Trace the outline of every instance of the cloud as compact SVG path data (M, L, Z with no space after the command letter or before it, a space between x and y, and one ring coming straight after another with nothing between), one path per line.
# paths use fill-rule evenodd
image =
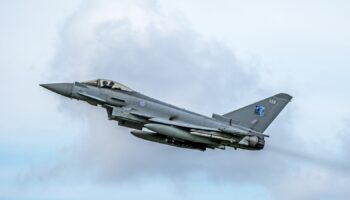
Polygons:
M325 152L323 147L316 144L312 141L309 141L309 145L316 149L316 153L312 153L304 148L300 148L300 146L296 146L292 148L278 145L271 145L269 150L277 155L279 155L284 159L289 159L292 169L282 176L280 180L274 184L271 184L272 196L276 199L285 199L289 200L298 199L347 199L350 194L347 187L350 183L350 162L346 159L350 153L350 149L347 147L350 140L349 128L349 121L345 120L340 130L329 136L335 140L330 142L338 141L341 149L337 154Z
M139 91L181 106L207 114L217 111L227 112L233 110L233 100L253 92L263 93L257 85L258 74L246 71L244 67L240 66L233 52L222 43L204 39L184 23L163 14L152 6L140 5L136 3L116 10L110 15L109 5L98 9L83 9L79 11L68 21L63 30L61 45L52 68L53 76L71 80L83 80L101 77L113 79L127 84ZM223 152L210 152L203 153L159 145L140 140L130 135L128 129L117 127L117 122L108 122L104 113L98 111L94 108L82 107L65 100L63 110L71 115L85 119L88 131L77 156L77 161L88 170L97 170L98 176L110 179L117 179L141 175L158 174L176 177L196 171L210 172L215 177L218 168L223 171L233 171L232 176L242 177L242 173L235 173L246 167L247 163L261 162L263 155L247 152L234 152L230 150ZM264 176L254 172L255 176ZM249 169L255 171L254 165Z
M259 83L260 69L250 70L240 64L232 50L221 42L201 37L183 17L174 17L161 11L158 7L156 1L89 1L68 20L62 30L59 48L49 73L56 79L62 81L87 80L101 77L119 81L149 96L205 114L209 115L213 112L223 113L233 110L238 101L245 102L249 96L264 97L272 94ZM65 114L82 122L86 131L80 142L69 148L64 166L58 168L57 174L66 173L62 168L72 170L78 174L87 175L100 182L116 182L134 180L141 177L164 176L176 180L181 180L193 173L203 173L215 181L255 183L262 185L272 192L277 198L282 197L282 193L300 192L300 196L294 196L290 198L313 198L319 195L316 193L323 189L334 173L319 168L308 176L303 176L316 168L305 166L303 162L311 157L299 152L308 144L298 141L298 137L292 134L293 126L290 119L294 113L289 108L279 117L278 123L269 129L269 134L274 137L268 140L266 150L260 152L236 151L232 149L201 152L181 149L140 140L129 134L129 129L118 127L116 121L108 121L105 112L82 102L75 102L64 99L61 103L61 109ZM304 189L308 184L315 185L309 180L317 178L318 173L324 174L324 182L309 192ZM286 144L290 147L298 147L299 150L284 148L275 150L269 144ZM295 177L303 180L307 184L299 185ZM276 151L288 156L289 160L275 153ZM324 164L315 158L316 166ZM339 183L348 181L342 179ZM300 169L300 173L293 172Z

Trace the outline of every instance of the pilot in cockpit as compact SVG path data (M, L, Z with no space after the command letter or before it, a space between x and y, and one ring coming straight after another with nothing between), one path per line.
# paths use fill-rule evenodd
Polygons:
M116 90L120 90L125 91L132 92L133 90L124 85L120 84L120 83L109 80L97 79L98 80L87 81L82 83L84 83L89 85L96 86L102 88L106 88Z
M108 86L108 82L105 80L103 80L102 83L102 88L112 88Z

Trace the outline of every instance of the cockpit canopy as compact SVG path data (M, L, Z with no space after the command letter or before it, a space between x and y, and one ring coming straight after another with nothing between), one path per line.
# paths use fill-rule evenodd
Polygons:
M103 88L107 88L115 90L121 90L125 91L132 92L133 90L122 84L111 80L101 79L96 79L98 80L94 80L83 82L82 83L98 87Z

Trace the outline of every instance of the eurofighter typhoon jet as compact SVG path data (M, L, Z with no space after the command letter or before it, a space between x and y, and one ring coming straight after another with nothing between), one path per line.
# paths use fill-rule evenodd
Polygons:
M84 82L42 84L40 86L64 96L75 99L85 101L89 104L105 108L109 119L118 121L118 125L132 128L131 134L139 138L150 141L182 148L194 149L204 151L208 148L213 149L225 149L225 147L230 147L251 150L260 150L264 148L266 135L263 133L266 129L292 98L290 95L283 93L278 94L223 115L214 114L210 117L204 116L163 102L149 97L135 91L124 85L114 81L101 79Z

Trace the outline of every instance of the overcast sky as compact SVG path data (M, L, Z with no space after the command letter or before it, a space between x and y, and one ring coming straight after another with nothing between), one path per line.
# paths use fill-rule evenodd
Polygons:
M0 199L193 199L233 198L244 199L321 199L344 200L349 198L350 176L349 146L350 138L350 93L349 69L350 57L350 4L346 1L233 1L225 0L217 1L201 0L181 1L132 0L66 0L58 1L36 0L32 1L17 0L13 1L0 1L0 62L2 105L0 120ZM144 141L129 134L129 129L117 126L116 122L108 120L104 110L54 94L38 86L39 83L84 81L98 78L107 78L121 82L142 93L178 106L209 116L213 113L223 114L279 92L289 93L295 98L266 131L270 136L263 151L257 152L230 149L201 152L186 150Z

